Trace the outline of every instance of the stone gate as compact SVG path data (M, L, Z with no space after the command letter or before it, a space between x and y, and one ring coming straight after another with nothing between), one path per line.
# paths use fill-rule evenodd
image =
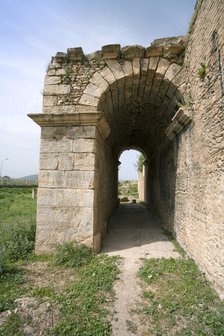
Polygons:
M197 3L192 28L186 36L156 40L147 48L135 45L121 48L119 44L103 46L101 50L88 55L84 54L81 48L69 48L66 53L58 52L49 65L45 81L43 99L43 113L29 115L41 128L41 141L37 220L36 251L40 253L52 251L57 243L73 240L92 246L95 251L99 251L102 238L106 231L108 220L117 204L118 160L120 153L126 149L138 149L144 153L146 159L145 168L146 201L156 212L166 226L172 230L180 243L205 272L221 294L224 290L224 225L223 221L224 195L223 159L224 107L224 75L223 71L224 55L224 4L222 0L204 0Z

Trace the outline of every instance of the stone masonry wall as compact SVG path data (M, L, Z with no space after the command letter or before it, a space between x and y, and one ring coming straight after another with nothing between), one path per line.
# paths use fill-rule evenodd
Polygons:
M39 175L39 183L37 213L37 227L36 246L37 252L46 252L51 250L59 243L70 240L77 240L92 247L93 233L94 211L94 190L96 186L95 161L96 145L96 126L85 126L65 127L42 127L41 136L40 170Z
M206 0L198 2L198 14L190 36L184 64L186 71L186 94L189 107L192 111L192 122L186 131L181 133L174 138L166 150L161 153L160 162L157 166L157 174L160 174L160 192L157 210L164 221L172 227L178 240L185 249L195 260L213 283L220 295L224 297L224 178L224 52L224 2L220 0ZM171 169L168 165L173 165L174 175L170 177ZM165 194L165 201L161 200ZM168 204L169 199L172 204Z

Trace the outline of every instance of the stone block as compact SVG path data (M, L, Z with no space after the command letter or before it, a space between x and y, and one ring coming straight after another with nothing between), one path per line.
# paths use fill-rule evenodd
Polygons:
M86 87L84 91L84 94L99 98L100 98L102 94L104 91L104 89L99 86L94 85L93 83L89 83Z
M45 114L65 114L63 113L71 114L76 112L77 110L76 111L76 106L72 105L59 105L61 106L57 106L45 107L44 105L43 112Z
M67 132L67 130L65 126L60 126L62 127L42 127L41 132L41 139L60 139L65 136L66 136Z
M125 61L121 64L123 72L124 72L125 77L129 77L132 76L133 73L132 62L128 60Z
M79 101L79 104L91 106L97 106L99 102L99 99L91 95L87 94L84 93Z
M146 57L157 57L162 56L163 51L163 47L157 47L151 46L147 48L146 49Z
M91 171L66 171L65 174L65 182L64 186L67 188L74 189L72 188L81 189L93 189L94 187L94 172L93 170Z
M41 152L44 153L67 153L72 152L73 144L73 140L69 139L63 139L59 140L53 139L42 139L41 142Z
M118 80L123 78L124 76L124 74L122 68L120 64L117 60L107 60L106 62L109 67L113 73L115 78Z
M40 156L40 169L43 170L56 170L58 167L58 154L50 153L46 153L48 154L41 153Z
M133 73L134 75L139 76L140 74L140 59L138 58L134 58L132 61Z
M41 187L48 188L59 188L64 187L64 179L65 175L63 171L51 170L40 170L39 173L39 177L38 182L40 189Z
M74 140L73 147L72 151L75 153L95 153L96 151L96 140L92 139L84 139L81 138Z
M52 106L56 105L58 100L57 96L46 96L46 94L43 98L43 106L49 107Z
M149 62L149 59L148 58L144 58L140 60L141 69L141 73L143 74L147 74Z
M109 67L107 66L106 66L100 71L100 75L110 84L114 83L116 80L116 79L113 73Z
M38 249L43 251L45 248L47 252L48 251L55 247L56 244L61 243L68 241L76 241L81 243L86 240L90 240L93 233L93 211L92 207L78 207L74 206L70 207L66 206L53 207L43 206L39 206L37 213L37 235L36 240Z
M68 48L67 51L69 61L80 61L84 58L84 54L82 48L80 47L76 47L78 48Z
M58 63L63 63L65 62L67 58L67 54L63 52L57 52L55 58L54 56L54 60Z
M170 65L170 62L167 60L163 58L160 58L156 71L157 74L158 72L161 76L165 76L164 75L166 71Z
M137 45L133 45L131 46L126 46L121 49L121 56L125 59L142 58L144 58L145 54L145 48L141 46Z
M90 79L90 83L94 84L96 87L101 88L101 92L102 92L106 91L109 87L109 86L106 80L97 72L95 72L93 76Z
M149 63L148 68L151 70L155 70L159 61L159 57L152 57L149 59Z
M175 76L180 72L181 68L182 67L174 63L172 63L169 67L165 75L165 78L169 80L170 81L172 81Z
M72 153L60 153L58 156L58 169L64 171L69 170L73 170L74 166L74 161L75 157L73 156L76 154Z
M40 206L57 207L93 207L94 205L94 190L78 189L50 188L39 188L38 193L38 207Z
M77 170L94 170L95 166L95 154L93 153L75 153L74 156L74 169Z
M71 139L85 138L92 139L96 138L96 126L75 126L77 127L72 127L67 130L67 137Z
M70 85L64 84L60 84L56 85L45 85L44 88L44 94L51 95L60 95L60 94L62 95L70 93L71 88Z
M61 77L59 76L46 76L45 79L45 85L51 85L60 84L61 82Z
M114 44L112 45L106 45L102 47L102 58L105 59L115 59L119 58L120 54L120 52L121 46L118 44Z
M60 69L56 69L55 71L55 75L58 76L62 76L66 75L66 72L64 68Z

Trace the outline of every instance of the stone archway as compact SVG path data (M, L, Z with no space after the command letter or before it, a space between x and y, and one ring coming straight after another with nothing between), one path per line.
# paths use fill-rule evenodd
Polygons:
M102 51L90 55L84 56L81 48L68 49L67 54L58 53L50 65L45 80L43 114L29 116L41 126L41 144L40 167L37 219L37 233L36 250L42 252L51 250L57 243L72 240L84 243L93 247L95 251L99 251L101 239L105 233L108 220L117 203L117 157L123 148L139 147L148 157L153 158L160 148L168 139L166 134L179 131L190 119L183 109L177 113L178 104L184 104L184 69L179 63L183 62L179 53L185 46L185 39L181 38L161 39L155 45L146 49L140 46L131 46L120 49L119 45L103 46ZM154 194L153 185L148 187L148 193ZM153 202L154 197L148 198Z
M223 231L223 105L223 5L223 0L206 0L197 2L193 23L187 36L183 37L160 39L155 41L147 49L140 46L128 46L121 49L119 45L105 46L101 50L85 56L81 48L69 48L66 53L57 53L48 68L45 80L43 103L43 113L28 115L41 126L41 148L37 216L37 230L36 251L40 253L54 250L55 244L75 239L99 250L101 238L104 234L107 226L107 221L117 203L117 155L123 148L137 147L144 151L148 158L148 179L147 186L148 202L157 213L164 224L172 230L180 243L202 268L221 294L224 292Z

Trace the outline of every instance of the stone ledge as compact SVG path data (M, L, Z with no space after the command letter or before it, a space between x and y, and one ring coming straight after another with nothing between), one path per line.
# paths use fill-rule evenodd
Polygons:
M85 111L87 112L75 113L71 114L67 113L59 114L28 114L28 118L29 117L41 127L46 126L52 127L53 126L63 126L67 125L78 126L96 126L103 138L107 138L110 132L109 126L104 117L102 112L91 112Z
M179 108L179 109L174 116L171 123L166 129L164 132L169 139L171 140L187 125L191 120L190 116L187 114L185 109L181 108Z

